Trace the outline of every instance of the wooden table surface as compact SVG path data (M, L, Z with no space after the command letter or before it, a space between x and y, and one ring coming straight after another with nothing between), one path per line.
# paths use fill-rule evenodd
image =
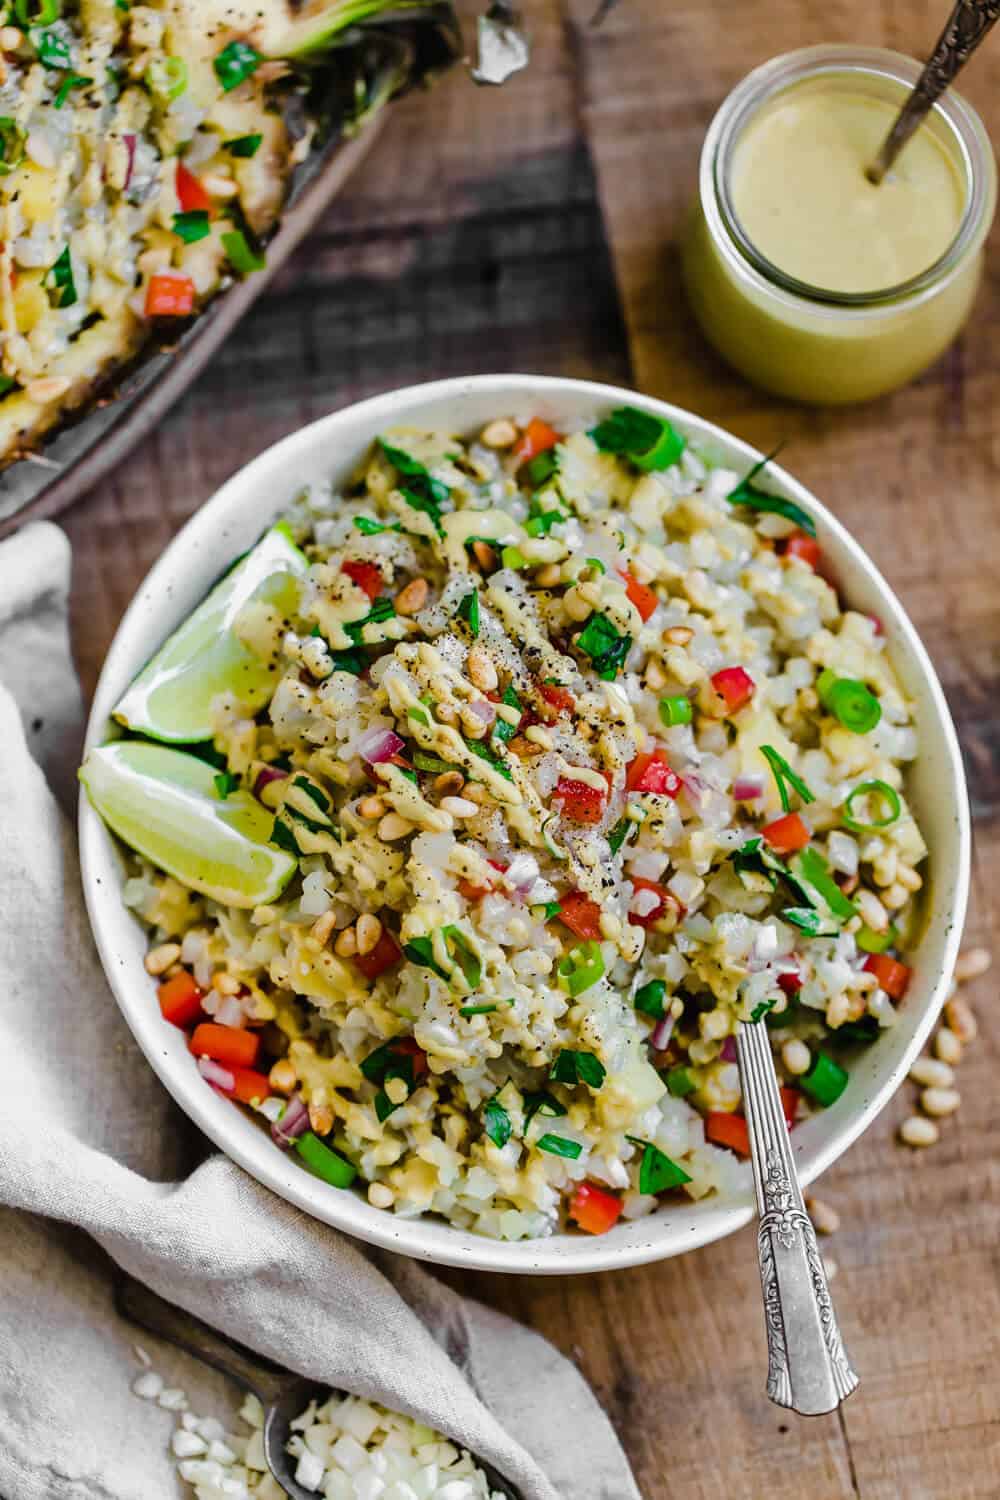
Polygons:
M939 669L965 748L977 831L969 941L996 938L1000 854L1000 246L993 237L981 299L962 341L915 386L857 411L800 410L754 392L704 347L685 308L678 281L677 237L707 123L726 91L750 68L780 50L837 39L925 54L946 9L940 0L625 0L599 32L588 25L595 0L534 0L534 65L502 91L476 90L460 75L398 106L367 166L181 405L121 470L63 520L75 548L74 627L79 666L89 691L126 601L170 536L234 469L285 432L365 394L444 374L497 370L555 372L621 382L691 407L766 450L784 438L786 463L845 519L901 594ZM839 1417L805 1420L782 1414L764 1398L765 1355L752 1231L659 1266L573 1280L448 1275L451 1281L537 1327L580 1363L618 1428L647 1500L794 1495L806 1500L969 1500L1000 1495L1000 1319L995 1048L1000 1040L988 976L973 989L982 1031L961 1067L962 1109L931 1152L909 1153L893 1137L914 1099L910 1085L822 1183L821 1194L839 1210L843 1226L823 1247L840 1267L833 1291L862 1387ZM965 91L1000 135L1000 36L969 66Z

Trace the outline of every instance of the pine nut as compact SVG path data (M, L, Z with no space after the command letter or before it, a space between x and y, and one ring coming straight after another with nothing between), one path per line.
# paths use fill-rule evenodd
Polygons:
M480 783L470 782L463 787L463 795L466 799L475 803L480 806L486 804L490 799L490 794L487 788Z
M963 983L981 976L992 966L992 955L983 946L961 951L955 965L954 976L958 982Z
M480 435L480 441L484 447L496 450L511 447L517 439L517 430L513 422L508 419L497 419L490 422L482 431Z
M651 691L659 692L667 685L668 678L658 660L654 658L647 665L645 675L647 685Z
M693 637L694 633L692 628L684 626L673 626L664 630L662 637L665 643L675 646L686 646Z
M938 1128L932 1120L916 1116L912 1116L904 1121L899 1131L900 1138L906 1144L912 1147L919 1148L931 1146L939 1140L939 1133Z
M811 1054L807 1045L799 1039L793 1039L784 1044L781 1051L782 1062L789 1073L797 1077L807 1072L811 1065Z
M415 824L395 812L389 812L380 821L378 827L378 837L385 842L392 842L404 838L413 831Z
M922 1056L914 1064L910 1070L910 1078L917 1083L926 1087L948 1088L953 1084L955 1075L951 1066L938 1059Z
M442 702L436 705L435 712L438 722L450 726L456 725L458 719L458 712L453 704Z
M353 957L357 952L357 936L354 926L346 928L339 933L334 945L334 951L338 956L346 958Z
M539 746L544 750L553 750L555 743L549 731L540 725L529 725L523 736L529 741Z
M336 915L332 909L320 915L310 928L310 937L322 947L326 945L336 926Z
M333 1113L327 1105L310 1103L308 1107L309 1120L312 1131L319 1136L325 1136L331 1131L334 1121Z
M961 1061L962 1053L962 1045L956 1033L946 1026L940 1026L934 1040L934 1048L936 1056L942 1061L951 1065L956 1065Z
M961 1097L957 1090L930 1087L924 1089L921 1095L921 1106L928 1115L935 1117L941 1117L949 1115L957 1111L961 1102Z
M31 381L25 388L25 393L30 401L40 404L47 404L58 399L68 391L72 383L69 377L44 377Z
M477 539L472 545L472 552L479 566L484 570L489 571L496 567L497 560L495 551L486 543Z
M382 934L382 924L379 918L373 914L363 913L358 917L356 925L357 953L362 956L367 955L377 946Z
M387 1209L393 1206L395 1199L394 1191L385 1184L373 1181L369 1186L367 1191L368 1201L374 1206L381 1209Z
M878 934L888 931L889 921L888 915L881 901L869 889L865 888L857 892L856 905L865 925Z
M469 677L475 686L485 693L496 689L498 682L498 676L495 665L487 652L480 646L475 646L470 650L467 661L467 669Z
M574 585L563 597L563 606L566 614L573 622L582 622L588 618L593 611L593 605L582 594L579 585Z
M422 577L417 577L405 586L397 595L395 601L395 608L398 615L411 616L419 612L425 605L429 591L428 581Z
M213 171L202 174L200 181L203 188L210 196L222 199L229 199L235 197L239 190L238 186L232 178L218 171Z
M272 1067L268 1076L270 1086L277 1092L289 1095L296 1087L298 1080L295 1067L289 1059L285 1058L277 1061Z
M232 975L222 970L213 976L212 987L221 995L227 997L233 997L239 994L241 987L240 982Z
M656 575L654 569L642 558L634 556L629 563L629 571L635 580L642 585L649 585Z
M456 796L446 796L441 801L440 805L442 809L453 817L460 819L468 818L476 814L479 810L476 803L465 798Z
M903 885L896 880L882 894L882 903L891 911L897 911L902 909L909 899L909 893Z
M21 44L23 40L23 34L20 29L14 26L3 26L0 30L0 49L6 52L16 50Z
M561 580L561 566L555 562L545 565L536 572L534 580L539 587L548 589L557 586Z
M955 995L946 1002L944 1009L949 1026L963 1045L974 1041L978 1035L978 1024L971 1008L962 995Z
M432 784L432 790L440 797L453 797L461 793L465 784L463 774L456 770L449 770L436 776Z
M153 976L160 976L180 958L181 952L181 946L174 942L167 942L153 948L147 952L144 961L146 972Z
M835 1233L840 1226L840 1215L831 1205L820 1199L806 1196L805 1204L810 1218L814 1227L819 1234L828 1235Z
M543 747L521 735L516 735L508 743L508 751L518 758L526 757L530 758L544 753Z
M382 798L376 795L363 797L358 804L358 813L363 819L371 821L382 817L386 810L386 804Z
M918 872L911 867L902 863L897 863L896 879L899 884L912 893L919 891L923 886L923 881Z

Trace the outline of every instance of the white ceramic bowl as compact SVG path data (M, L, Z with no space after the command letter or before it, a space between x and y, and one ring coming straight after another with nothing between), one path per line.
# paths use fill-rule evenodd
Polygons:
M98 947L115 996L142 1050L180 1106L219 1147L267 1187L322 1221L388 1249L437 1262L505 1272L536 1273L588 1272L649 1262L701 1246L744 1226L753 1212L750 1173L740 1197L670 1205L639 1221L620 1224L603 1238L574 1233L515 1243L493 1241L430 1219L404 1220L370 1206L360 1193L335 1189L310 1175L243 1112L206 1086L186 1048L184 1034L162 1020L143 962L145 934L121 902L122 866L118 848L84 795L80 799L80 845L86 899ZM684 410L614 387L556 378L501 375L440 381L373 398L315 422L255 458L192 517L149 574L122 620L101 675L88 728L87 748L107 738L110 710L128 683L166 637L194 608L229 562L252 544L303 483L347 476L379 433L394 423L474 432L495 415L541 415L555 424L589 419L625 401L669 419L711 460L744 472L761 456L749 446ZM912 959L915 972L897 1024L860 1056L840 1101L795 1129L793 1140L801 1178L807 1183L834 1162L873 1120L905 1076L934 1022L961 938L967 895L970 840L967 795L955 732L934 670L903 608L857 542L804 487L772 463L769 484L808 508L845 601L882 619L898 673L915 704L921 754L911 771L907 789L931 851L932 891L925 933Z

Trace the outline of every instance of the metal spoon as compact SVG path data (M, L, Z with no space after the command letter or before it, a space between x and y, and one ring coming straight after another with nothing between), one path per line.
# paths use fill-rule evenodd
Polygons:
M300 1415L312 1400L323 1401L329 1397L329 1387L292 1374L228 1338L201 1320L168 1302L129 1275L120 1272L115 1285L115 1306L120 1315L227 1375L259 1399L264 1409L263 1445L265 1458L272 1476L292 1500L317 1500L315 1491L308 1491L296 1482L291 1471L294 1461L286 1451L293 1419ZM485 1474L491 1488L511 1500L523 1500L519 1493L492 1466L473 1454L475 1461Z
M760 1021L738 1027L737 1051L759 1211L758 1248L768 1350L767 1394L772 1401L805 1416L833 1412L858 1386L858 1378L850 1364L842 1342L814 1232L799 1186L766 1026Z
M922 122L938 98L950 84L1000 16L1000 0L957 0L930 58L905 102L866 175L873 184L879 185L902 149Z

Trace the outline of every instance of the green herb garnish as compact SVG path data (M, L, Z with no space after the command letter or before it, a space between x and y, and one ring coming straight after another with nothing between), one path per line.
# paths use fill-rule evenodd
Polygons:
M665 1080L669 1093L675 1097L685 1097L696 1090L697 1085L688 1068L683 1066L678 1066L671 1069L666 1073Z
M604 615L595 612L588 619L576 642L578 649L590 658L594 668L603 680L613 680L628 655L632 645L632 636L622 635Z
M12 117L0 117L0 175L8 175L21 165L25 156L25 134Z
M56 305L62 309L77 303L77 296L69 248L68 244L64 248L46 276L47 283L56 294Z
M480 603L478 590L474 588L464 596L458 607L458 615L468 623L470 632L474 638L478 638L480 631Z
M447 486L431 476L425 465L380 438L379 443L386 458L396 469L405 482L399 486L400 492L413 509L428 514L439 534L443 534L441 523L441 507L449 498L450 492Z
M251 248L246 236L240 229L224 232L220 237L221 244L233 268L241 274L248 274L260 271L266 268L266 258L264 254Z
M796 773L787 760L783 757L771 745L760 745L760 752L768 762L776 783L783 811L787 813L791 807L788 789L789 785L806 805L815 801L814 795L803 780Z
M217 794L223 801L240 786L240 776L227 770L215 775L213 779Z
M263 56L255 48L245 41L233 40L215 56L213 63L214 70L224 92L231 92L254 73L264 60Z
M207 237L210 233L209 212L203 209L174 213L172 224L173 232L186 243L193 243Z
M35 48L40 61L48 68L64 70L72 70L72 58L68 41L65 36L56 30L37 27L29 32L30 39Z
M276 817L274 821L268 842L277 846L298 857L301 853L293 832L284 821Z
M676 431L668 420L657 417L630 406L625 406L615 410L603 421L590 431L590 436L601 451L613 453L628 459L639 468L647 471L667 469L678 462L686 445L686 439Z
M657 1020L661 1019L665 1013L666 985L663 980L655 979L647 982L636 991L633 1001L634 1009Z
M805 933L810 937L835 937L839 935L839 928L822 913L811 907L790 907L782 910L780 914L782 919Z
M578 1083L584 1083L596 1090L601 1087L606 1076L606 1068L592 1052L563 1049L557 1055L552 1065L549 1076L550 1080L572 1086Z
M639 1193L646 1195L656 1195L667 1190L680 1186L693 1179L682 1168L658 1148L655 1144L629 1135L625 1138L635 1145L643 1148L639 1177Z
M755 1005L752 1010L750 1016L750 1022L755 1023L759 1021L775 1008L777 1001L777 997L772 997L764 1000Z
M91 84L93 80L89 77L70 71L64 78L54 97L53 104L56 109L62 108L73 90Z
M807 512L794 502L765 492L756 487L752 481L777 454L778 448L768 455L761 459L726 497L730 504L746 507L757 511L777 514L789 520L812 537L816 536L815 524Z
M379 522L364 516L355 516L352 523L362 534L373 535L388 531L398 532L402 530L401 523L397 522L391 525Z
M536 1113L549 1117L558 1117L566 1115L566 1109L555 1097L545 1090L524 1092L522 1096L524 1115L524 1127L525 1133Z
M498 716L495 722L491 737L502 744L506 743L517 734L520 722L520 717L515 725ZM520 710L521 706L519 697L512 683L510 683L505 690L501 700L504 705Z
M582 1147L580 1143L555 1134L545 1133L535 1143L536 1149L558 1156L575 1160L581 1155Z
M498 1148L502 1148L512 1136L512 1125L508 1111L499 1103L498 1096L494 1095L484 1106L483 1113L484 1132Z
M256 153L262 142L262 134L254 133L224 141L224 148L237 158L252 158Z

